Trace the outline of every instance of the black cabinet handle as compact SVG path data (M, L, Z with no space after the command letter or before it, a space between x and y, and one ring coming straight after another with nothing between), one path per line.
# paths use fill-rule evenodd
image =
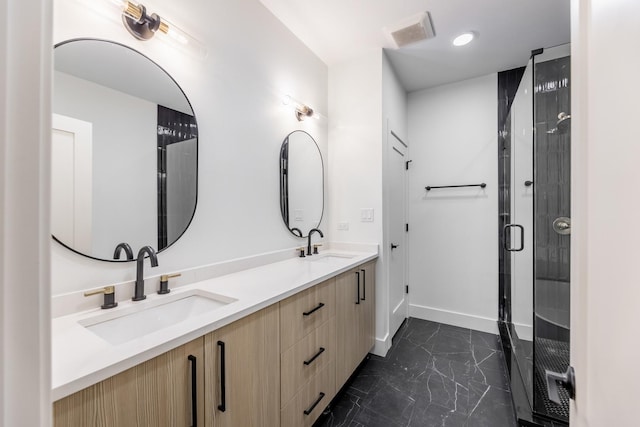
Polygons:
M366 300L366 275L364 274L367 272L363 269L361 269L362 274L363 290L362 296L361 300L364 301Z
M309 311L305 312L303 312L303 316L308 316L312 314L323 307L324 307L325 304L321 302L316 307Z
M308 409L304 410L304 414L309 416L314 409L320 402L324 397L326 393L320 392L319 396L315 401Z
M308 366L309 365L325 351L325 348L321 347L320 347L318 352L312 357L308 360L304 361L303 363Z
M357 292L357 299L355 303L357 305L361 304L360 303L360 272L356 271L355 273L357 278L356 286Z
M517 224L506 224L503 229L503 246L506 251L513 252L518 252L524 250L524 226ZM511 228L513 227L518 228L520 231L521 240L520 238L520 248L511 248L507 239L507 229Z
M197 365L197 360L195 356L189 354L188 359L191 365L191 395L192 423L192 427L197 427Z
M226 360L225 353L225 343L222 341L218 341L217 344L220 349L220 380L221 402L219 406L218 404L218 409L222 412L226 412L226 373L225 358Z
M393 250L397 248L398 248L399 245L391 243L391 250Z

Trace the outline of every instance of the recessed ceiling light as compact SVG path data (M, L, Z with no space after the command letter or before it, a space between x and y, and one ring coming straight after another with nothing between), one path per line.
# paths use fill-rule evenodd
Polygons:
M469 43L475 38L475 34L472 32L466 32L456 37L453 41L453 45L456 46L463 46Z

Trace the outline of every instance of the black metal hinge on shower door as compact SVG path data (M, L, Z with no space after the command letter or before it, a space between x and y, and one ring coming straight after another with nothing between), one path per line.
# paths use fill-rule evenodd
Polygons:
M408 170L409 168L409 163L413 162L411 161L413 160L409 160L405 162L405 170Z
M409 292L409 285L406 285L405 288L405 293L408 294Z
M409 225L407 222L405 225L405 231L408 232L409 230Z

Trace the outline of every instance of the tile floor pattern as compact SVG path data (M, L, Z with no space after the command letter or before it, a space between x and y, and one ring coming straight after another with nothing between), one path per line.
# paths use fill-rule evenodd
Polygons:
M334 401L329 413L325 414L316 422L315 427L429 427L433 426L454 427L512 427L516 425L504 360L498 336L433 322L409 318L394 337L392 347L385 358L371 355L351 381Z

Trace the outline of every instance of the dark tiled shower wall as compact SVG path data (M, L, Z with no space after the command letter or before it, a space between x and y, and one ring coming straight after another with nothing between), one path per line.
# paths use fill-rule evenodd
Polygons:
M535 97L535 160L534 165L535 199L535 295L536 333L538 337L564 341L568 341L569 323L570 235L561 235L555 232L552 225L557 217L570 217L570 143L571 135L570 128L564 131L558 129L558 113L571 114L570 93L570 56L536 64L534 77Z
M197 138L198 134L197 126L195 117L160 105L158 105L157 112L157 144L158 152L157 157L158 223L158 240L157 247L159 251L173 243L168 237L167 200L167 185L166 181L167 159L167 146L171 144L178 143L190 139Z
M569 235L559 235L552 228L553 221L560 216L570 217L570 130L565 132L557 130L558 114L562 112L571 114L570 95L570 57L535 64L535 127L536 131L535 150L535 184L536 192L535 203L536 279L569 282L569 271Z
M510 283L511 265L509 256L502 248L504 226L510 222L510 196L509 191L511 170L510 165L510 140L507 134L511 127L509 112L526 67L522 67L498 73L498 156L499 166L498 170L499 194L499 280L500 312L499 319L509 322L511 314L510 297L511 288Z

